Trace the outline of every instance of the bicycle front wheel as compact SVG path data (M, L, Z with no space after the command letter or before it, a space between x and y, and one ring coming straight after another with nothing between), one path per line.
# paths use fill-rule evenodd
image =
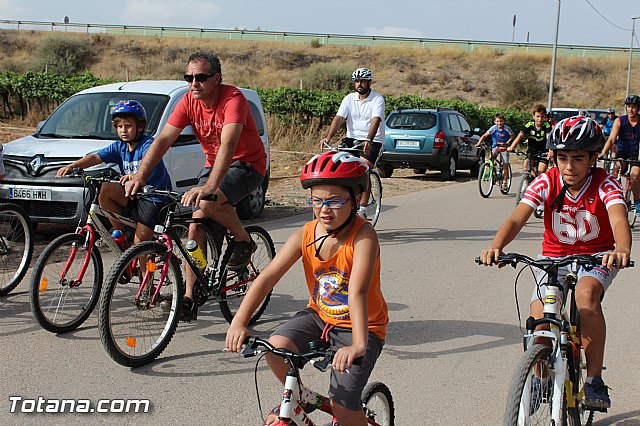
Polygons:
M625 200L627 207L627 217L629 225L632 229L634 227L636 220L636 213L635 204L633 201L633 197L630 184L630 180L628 178L625 185L626 186L624 194L625 196Z
M531 346L524 354L518 366L510 387L508 399L504 417L504 426L543 425L552 425L552 409L554 381L554 374L549 361L551 353L551 348L542 344L537 344Z
M248 226L245 228L257 246L256 251L252 254L250 263L245 267L239 270L227 270L226 265L233 251L233 243L231 242L227 247L221 263L220 290L220 299L219 303L220 309L225 319L230 323L238 309L248 289L255 279L266 266L275 257L275 247L271 237L266 230L258 226ZM272 291L270 292L252 315L248 325L250 325L256 322L264 312L270 299Z
M124 366L137 367L147 364L159 356L172 339L178 324L179 310L182 305L183 285L183 278L178 259L163 245L154 241L147 241L135 245L126 250L111 268L101 297L99 323L100 336L104 347L113 360ZM161 284L159 297L152 305L151 298ZM147 286L141 290L144 275L148 276ZM142 271L140 267L131 268L135 263L146 265ZM160 283L161 275L167 266L165 279Z
M38 260L34 269L30 285L30 297L31 309L37 322L46 330L56 333L63 333L71 331L80 326L89 316L97 304L100 294L103 277L103 265L100 253L96 247L88 247L86 234L70 233L61 236L53 240L43 251Z
M391 426L395 425L394 402L390 391L386 385L380 382L373 382L366 385L362 393L362 400L363 408L369 424L384 426Z
M512 180L512 174L511 165L507 163L507 169L506 176L504 172L501 174L500 185L500 189L501 193L505 195L508 194L511 186Z
M0 296L4 296L14 289L21 281L28 269L33 252L34 240L34 232L29 218L21 207L12 203L4 203L0 205Z
M372 170L370 174L370 181L369 200L367 206L367 218L374 227L375 227L379 217L381 209L382 191L382 185L381 178L375 170Z
M480 193L483 198L487 198L491 194L493 187L493 170L491 162L485 162L479 172L478 177L478 181L479 189Z
M529 185L531 180L531 176L527 173L525 173L522 177L517 195L516 196L516 205L518 205L523 197Z

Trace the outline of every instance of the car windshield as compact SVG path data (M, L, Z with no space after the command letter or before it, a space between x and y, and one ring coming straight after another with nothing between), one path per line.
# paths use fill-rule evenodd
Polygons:
M566 118L567 118L578 115L579 114L579 110L575 109L577 110L556 111L552 111L553 121L558 122Z
M408 113L402 112L404 113L394 113L390 115L386 123L389 128L396 129L409 129L424 130L432 128L436 125L437 118L435 114L430 112Z
M115 92L111 93L92 93L73 96L63 103L47 120L39 131L36 137L43 138L94 139L113 140L118 138L111 121L111 110L121 101L135 99L143 105L147 114L147 124L144 133L148 135L155 134L164 110L169 100L168 96L164 95L123 92Z

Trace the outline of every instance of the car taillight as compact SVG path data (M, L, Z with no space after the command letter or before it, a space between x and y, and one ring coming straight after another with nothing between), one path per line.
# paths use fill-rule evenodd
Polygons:
M444 133L442 131L438 131L440 132L437 132L434 138L434 142L433 147L434 149L443 148L445 147L445 142L446 142Z

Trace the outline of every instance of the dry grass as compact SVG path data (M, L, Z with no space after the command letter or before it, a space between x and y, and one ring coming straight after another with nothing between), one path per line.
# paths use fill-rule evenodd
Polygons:
M413 94L443 99L463 99L489 106L519 105L539 102L546 103L546 86L549 80L550 54L523 49L510 52L481 48L469 52L456 47L420 48L401 46L320 46L313 49L309 43L259 42L216 39L142 37L94 34L70 33L66 34L37 31L0 30L0 70L23 72L31 68L36 59L31 56L45 40L53 35L77 38L88 44L97 55L89 70L96 75L117 80L132 79L177 79L184 71L185 61L189 53L199 49L215 51L221 57L225 82L247 87L277 88L285 85L296 87L318 68L367 66L374 71L374 89L388 95ZM554 104L558 106L602 107L620 106L625 91L627 59L623 56L615 58L588 58L559 56L557 63ZM528 69L544 87L543 93L530 97L531 90L523 91L521 98L508 103L501 94L504 90L504 82L513 77L513 69ZM637 84L640 67L640 60L635 60L632 66L635 71L631 81ZM508 98L516 98L520 95L516 89ZM632 84L632 92L640 90Z

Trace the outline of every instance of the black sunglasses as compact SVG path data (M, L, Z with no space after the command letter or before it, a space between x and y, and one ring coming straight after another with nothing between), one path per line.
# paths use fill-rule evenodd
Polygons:
M206 81L211 77L215 75L216 73L207 74L201 73L193 75L187 74L186 73L183 77L186 82L191 83L195 80L194 79L198 82L202 83Z

